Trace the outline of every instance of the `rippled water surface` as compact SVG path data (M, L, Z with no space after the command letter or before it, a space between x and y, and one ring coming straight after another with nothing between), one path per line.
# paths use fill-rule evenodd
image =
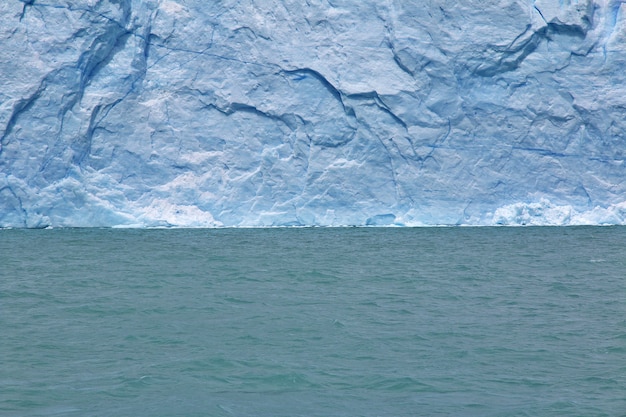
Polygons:
M0 230L0 416L550 416L626 416L626 227L578 227L568 228L415 228L152 230L70 229L46 230Z

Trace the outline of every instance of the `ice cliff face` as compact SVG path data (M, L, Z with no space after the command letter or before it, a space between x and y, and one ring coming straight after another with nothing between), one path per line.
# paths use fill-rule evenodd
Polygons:
M0 7L0 227L87 226L205 226L439 224L561 224L626 222L626 3L622 0L493 0L489 1L345 0L5 0Z

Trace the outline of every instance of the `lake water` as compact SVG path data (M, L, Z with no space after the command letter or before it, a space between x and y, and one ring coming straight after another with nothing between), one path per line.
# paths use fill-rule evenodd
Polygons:
M346 228L171 230L59 229L51 230L0 230L0 416L558 416L626 416L626 227L543 228Z

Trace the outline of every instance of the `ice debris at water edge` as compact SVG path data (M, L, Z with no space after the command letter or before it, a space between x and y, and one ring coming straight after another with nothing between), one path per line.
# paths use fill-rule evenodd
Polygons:
M626 5L622 0L382 1L365 0L311 1L275 0L219 1L187 0L27 0L2 2L0 9L0 227L91 226L232 226L505 224L626 224L625 144L626 132Z

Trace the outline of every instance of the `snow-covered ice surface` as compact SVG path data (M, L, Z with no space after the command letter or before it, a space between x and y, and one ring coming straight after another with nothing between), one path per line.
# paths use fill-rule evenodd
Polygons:
M13 0L0 2L0 227L90 226L155 227L354 225L626 224L626 3L622 0L435 0L214 0Z

